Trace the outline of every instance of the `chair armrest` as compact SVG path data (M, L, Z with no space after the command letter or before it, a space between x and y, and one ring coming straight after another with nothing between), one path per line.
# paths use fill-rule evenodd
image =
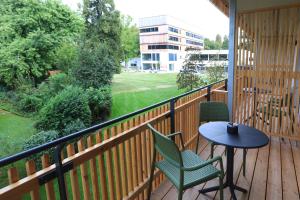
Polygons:
M175 136L179 135L180 137L181 144L183 151L184 149L184 143L183 139L182 132L176 132L168 135L165 135L169 138L173 136Z
M221 170L224 176L224 172L222 158L219 156L217 156L213 158L208 160L201 164L190 167L183 167L182 170L185 171L193 171L204 167L217 161L219 161Z

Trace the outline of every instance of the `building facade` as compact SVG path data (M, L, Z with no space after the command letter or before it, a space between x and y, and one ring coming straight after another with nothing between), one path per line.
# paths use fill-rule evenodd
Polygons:
M139 19L140 39L141 65L141 70L154 70L170 72L175 71L179 71L182 67L186 54L185 49L188 47L192 47L202 49L204 49L204 41L203 36L195 32L192 28L178 20L172 17L163 15L164 16L158 16L143 18Z

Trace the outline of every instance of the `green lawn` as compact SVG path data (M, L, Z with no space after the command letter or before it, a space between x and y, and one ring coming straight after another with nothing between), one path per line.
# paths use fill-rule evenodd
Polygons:
M113 118L134 111L161 101L177 95L182 93L184 91L178 91L176 83L176 73L158 73L128 72L126 73L116 74L114 77L112 87L113 102L111 118Z

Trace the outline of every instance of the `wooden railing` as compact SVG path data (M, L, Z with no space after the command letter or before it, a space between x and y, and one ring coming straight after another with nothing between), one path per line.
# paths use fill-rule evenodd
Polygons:
M49 155L46 154L41 157L42 165L41 169L37 169L34 160L20 161L12 166L8 165L7 185L0 189L0 199L19 199L23 198L32 199L59 199L64 198L61 193L60 181L63 181L66 191L67 199L145 199L150 169L151 157L153 149L152 144L152 138L149 131L146 126L148 122L152 124L160 131L166 134L170 133L172 128L172 122L176 131L182 131L185 144L188 148L195 148L195 140L198 133L197 129L199 120L198 111L199 102L208 100L224 100L226 92L221 90L226 86L224 81L190 94L176 99L174 110L170 110L170 104L166 103L150 110L110 126L95 131L67 144L61 151L61 165L51 159ZM164 179L164 176L156 170L152 188L157 188ZM61 171L62 177L58 178Z

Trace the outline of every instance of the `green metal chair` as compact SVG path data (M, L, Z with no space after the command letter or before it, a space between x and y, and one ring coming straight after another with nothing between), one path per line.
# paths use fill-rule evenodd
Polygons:
M210 101L208 102L201 102L200 105L200 110L199 115L200 119L199 123L214 121L230 121L229 118L229 111L227 106L225 103L219 102ZM246 156L247 150L244 149L243 152L243 176L245 176L246 170ZM213 158L214 152L214 146L217 144L213 143L209 143L211 144L211 158ZM199 142L199 134L198 134L196 147L196 151L195 151L197 154Z
M178 190L179 194L177 199L182 200L183 191L194 186L210 180L215 178L219 178L220 186L220 199L223 199L223 180L224 174L222 160L220 156L214 158L206 161L202 159L196 154L189 150L184 150L184 144L181 132L171 134L166 136L165 136L152 127L149 123L148 126L153 134L153 140L154 146L150 178L148 190L148 194L147 199L150 200L151 191L154 172L155 167L161 170L166 176L174 185ZM179 134L182 147L182 151L180 151L177 145L171 138L175 136ZM156 162L155 160L157 150L164 160ZM216 168L211 164L219 160L220 166L220 170Z

